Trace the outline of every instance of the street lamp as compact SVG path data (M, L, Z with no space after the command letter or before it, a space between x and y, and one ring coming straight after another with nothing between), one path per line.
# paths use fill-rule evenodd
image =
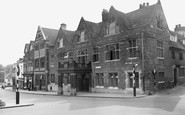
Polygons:
M16 83L17 81L16 87L17 91L16 89L16 104L19 104L19 97L20 99L18 88L18 77L20 74L20 69L18 63L17 66L17 72L16 70L17 74Z
M135 80L136 76L135 78L136 71L135 70L137 65L138 67L138 64L133 64L133 78L132 76L133 80L133 96L136 96L136 85Z

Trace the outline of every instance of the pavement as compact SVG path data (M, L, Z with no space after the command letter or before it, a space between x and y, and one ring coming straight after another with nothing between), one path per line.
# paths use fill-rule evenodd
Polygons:
M127 92L126 92L122 94L117 94L105 93L101 93L93 92L95 93L87 92L77 92L77 95L75 96L80 97L89 97L94 98L92 97L97 98L115 98L130 99L139 98L147 96L146 94L137 93L136 96L133 96L133 92L131 91ZM55 91L31 91L19 89L20 94L21 93L24 93L38 95L43 95L58 96L71 96L69 95L57 95L59 94ZM4 90L13 91L11 87L6 87L8 88L4 88L6 89Z
M76 97L80 97L95 98L112 98L127 99L132 99L141 98L147 96L146 94L142 94L140 93L136 94L136 97L135 95L134 97L132 92L128 92L123 94L118 94L102 93L98 93L82 92L77 92L77 93ZM37 95L42 95L57 96L70 96L68 95L58 95L57 92L51 91L31 91L19 89L19 92L22 93ZM0 109L12 108L19 107L33 106L35 104L30 103L28 104L9 104L7 105L6 103L6 106L0 107ZM3 90L12 91L13 91L12 88L13 87L7 87ZM73 97L75 97L74 95Z

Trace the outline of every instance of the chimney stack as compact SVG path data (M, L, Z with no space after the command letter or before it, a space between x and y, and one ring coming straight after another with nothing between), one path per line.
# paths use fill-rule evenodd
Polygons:
M142 4L140 4L139 6L140 10L142 8Z
M107 20L108 16L108 10L104 9L103 8L102 15L102 20L103 22Z
M65 30L66 30L66 26L68 26L64 23L62 23L61 26L62 29Z
M181 27L181 24L179 24L179 27Z

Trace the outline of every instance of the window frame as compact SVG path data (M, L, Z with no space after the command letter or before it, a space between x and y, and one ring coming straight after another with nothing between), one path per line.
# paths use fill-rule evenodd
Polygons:
M128 40L129 46L127 49L128 49L129 54L129 58L137 58L138 56L137 51L138 53L138 47L137 43L138 45L137 41L138 43L137 39L131 39L133 40ZM134 43L134 41L135 41L135 42Z
M120 32L120 30L119 25L115 22L117 21L113 21L111 22L106 22L105 31L104 37L105 36L109 36L113 35L121 33Z
M179 60L183 60L184 59L183 54L184 53L179 53Z
M35 65L35 69L39 68L40 62L39 63L39 58L35 59L35 63L34 61ZM28 72L28 65L26 67Z
M176 58L175 51L172 51L171 54L172 55L172 59L175 59Z
M106 45L105 46L105 59L106 63L108 61L116 61L120 60L120 43L114 43ZM112 47L114 50L114 51L111 49Z
M93 48L93 61L94 63L98 63L99 61L100 49L100 48L101 47L97 46Z
M164 59L164 45L163 41L161 41L157 40L157 57L161 59Z
M45 68L46 64L45 66L45 57L41 57L43 58L40 58L40 68Z
M109 78L108 76L109 80L109 88L118 88L119 84L119 73L117 72L112 72L108 73Z
M87 63L88 57L88 52L87 54L88 50L86 49L80 49L82 50L77 50L77 57L78 63ZM82 61L85 60L85 62Z

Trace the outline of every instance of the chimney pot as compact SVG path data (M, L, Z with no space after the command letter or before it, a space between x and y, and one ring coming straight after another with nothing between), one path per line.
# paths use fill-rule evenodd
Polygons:
M103 8L102 15L102 20L103 22L107 20L108 16L108 10L104 9Z
M145 3L143 3L143 7L145 7Z
M149 5L148 1L147 3L146 3L148 7Z
M62 23L61 26L62 29L66 30L66 26L68 26L64 23Z
M139 6L140 10L142 8L142 4L140 4Z

